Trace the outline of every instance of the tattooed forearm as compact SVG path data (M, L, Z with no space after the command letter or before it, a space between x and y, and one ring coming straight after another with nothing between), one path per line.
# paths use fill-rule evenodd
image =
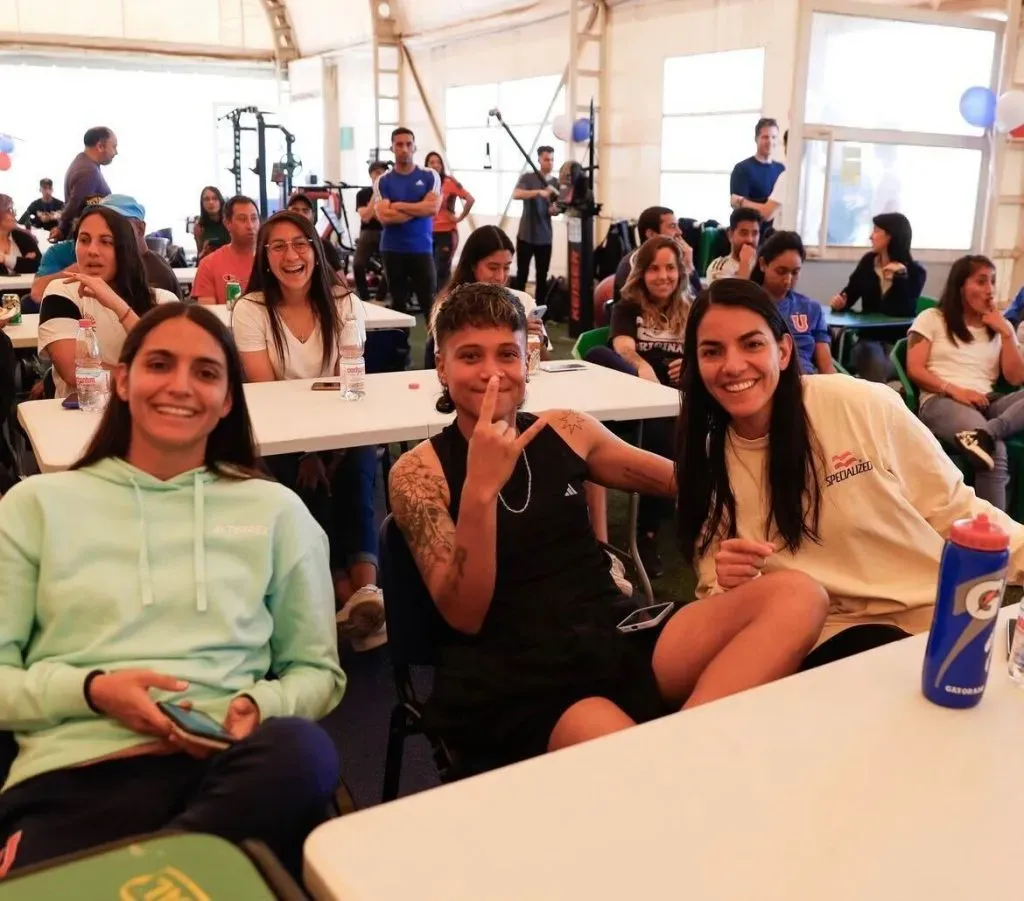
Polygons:
M438 565L450 565L455 547L455 529L447 509L447 486L444 478L410 453L393 468L390 483L390 492L393 514L407 540L414 555L424 572Z
M670 461L664 461L670 465L660 465L655 469L646 469L627 464L623 469L623 479L627 488L642 493L674 497L676 492L674 473Z

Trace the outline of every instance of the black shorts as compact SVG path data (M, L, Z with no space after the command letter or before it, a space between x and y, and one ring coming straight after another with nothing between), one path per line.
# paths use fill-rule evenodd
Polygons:
M596 682L575 684L568 688L553 687L544 693L508 697L469 712L458 722L449 715L446 724L436 729L456 757L457 769L464 774L481 772L544 754L547 750L551 734L562 715L577 702L592 697L607 698L637 723L647 722L672 712L661 695L652 667L652 657L655 635L640 633L621 636L622 650L615 678Z

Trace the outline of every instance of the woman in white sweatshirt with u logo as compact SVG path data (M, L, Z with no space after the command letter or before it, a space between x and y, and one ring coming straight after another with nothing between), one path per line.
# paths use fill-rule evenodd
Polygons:
M762 289L745 280L725 279L714 282L691 309L685 342L677 474L680 541L685 555L698 567L700 595L728 590L767 572L799 570L817 581L829 594L829 615L818 644L804 665L813 666L929 629L942 545L953 521L984 512L1011 535L1011 575L1018 579L1024 564L1024 528L975 494L925 426L908 411L899 396L886 386L838 375L802 377L794 364L793 340L777 309Z
M226 328L206 308L172 303L151 310L128 334L115 375L115 393L82 460L69 472L31 477L0 500L0 731L13 734L19 747L0 796L0 873L96 845L166 828L211 833L232 840L260 838L297 874L303 839L325 814L339 775L334 744L315 723L341 700L345 679L338 662L326 537L294 493L254 473L256 462L239 358ZM233 739L226 750L213 753L176 732L156 701L185 703L220 722Z

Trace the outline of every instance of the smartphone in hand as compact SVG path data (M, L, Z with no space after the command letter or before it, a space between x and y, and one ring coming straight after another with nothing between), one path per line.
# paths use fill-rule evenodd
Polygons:
M216 750L226 750L236 743L237 739L223 728L223 726L207 714L194 708L186 708L174 703L158 701L156 706L171 721L173 730L181 739Z

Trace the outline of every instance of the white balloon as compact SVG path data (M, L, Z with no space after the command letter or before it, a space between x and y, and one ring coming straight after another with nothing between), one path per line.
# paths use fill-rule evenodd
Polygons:
M1011 131L1019 126L1024 125L1024 92L1015 90L1004 93L997 101L995 126L998 131L1004 133Z
M561 141L567 141L571 139L572 129L572 122L569 116L562 114L555 117L552 124L552 129L556 138Z

